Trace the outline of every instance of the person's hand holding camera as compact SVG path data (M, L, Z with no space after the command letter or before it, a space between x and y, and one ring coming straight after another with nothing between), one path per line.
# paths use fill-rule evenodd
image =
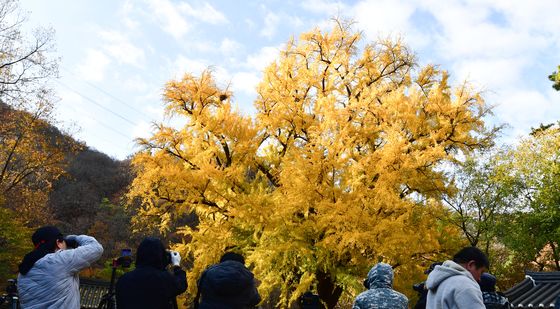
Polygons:
M169 251L169 253L171 261L172 266L180 266L181 257L179 253L176 251Z

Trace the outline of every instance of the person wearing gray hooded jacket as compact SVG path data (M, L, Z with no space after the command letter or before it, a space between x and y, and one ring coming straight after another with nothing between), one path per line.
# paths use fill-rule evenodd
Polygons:
M79 281L78 272L87 267L100 258L103 252L102 246L92 237L84 235L63 237L59 230L52 226L46 226L38 229L31 237L36 249L26 255L19 267L20 273L18 277L17 284L21 308L28 309L62 308L67 309L80 309ZM74 242L77 248L68 248L66 243Z
M368 272L368 276L364 284L364 285L368 290L359 294L356 298L352 308L355 309L404 309L408 308L408 300L406 296L392 289L394 276L392 267L385 263L378 263Z
M489 266L488 260L482 251L475 247L466 247L457 253L452 260L445 261L442 265L438 266L430 273L426 282L426 288L428 289L427 304L426 309L461 309L465 308L474 309L485 309L482 293L478 283L482 274Z

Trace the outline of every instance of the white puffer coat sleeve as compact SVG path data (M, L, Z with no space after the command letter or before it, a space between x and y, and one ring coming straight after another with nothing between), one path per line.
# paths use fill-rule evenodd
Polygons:
M103 252L103 248L95 238L84 235L76 236L76 240L80 246L75 249L62 250L49 254L38 260L27 274L18 276L18 290L21 306L23 309L54 308L80 309L79 279L78 275L79 271L90 266L94 262L100 258Z

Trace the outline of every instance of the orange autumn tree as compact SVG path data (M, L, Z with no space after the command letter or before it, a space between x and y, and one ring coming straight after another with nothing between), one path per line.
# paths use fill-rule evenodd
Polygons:
M447 73L431 65L419 67L409 49L398 41L380 40L367 45L359 52L360 33L353 32L348 24L336 22L330 32L315 30L289 42L276 61L266 68L255 102L256 116L244 116L234 108L229 89L218 87L209 71L198 77L187 74L183 79L168 82L163 95L167 114L184 120L185 124L181 129L158 125L152 137L138 140L143 149L133 157L133 164L137 173L129 195L143 201L135 220L140 226L153 226L165 231L179 231L186 240L175 247L191 259L194 265L189 274L189 293L196 293L196 279L208 265L216 262L225 249L243 252L260 283L259 290L265 300L273 292L280 294L275 305L286 308L308 289L316 291L329 308L333 308L341 296L351 298L362 290L361 280L374 263L384 260L395 268L398 286L403 287L419 270L419 265L442 250L440 240L442 228L430 214L441 210L436 193L446 190L447 179L441 163L455 161L458 153L466 153L491 144L494 132L485 127L483 117L490 112L480 95L466 84L449 86ZM196 226L180 226L177 222L193 211L199 217Z

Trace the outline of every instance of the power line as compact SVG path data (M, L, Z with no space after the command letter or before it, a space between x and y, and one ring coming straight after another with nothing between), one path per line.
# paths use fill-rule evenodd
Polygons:
M139 110L135 107L127 103L123 100L106 91L98 86L88 81L81 78L76 74L69 70L64 67L62 67L63 70L71 74L76 77L80 78L81 80L82 81L95 89L101 92L107 96L124 105L141 115L148 118L144 120L148 120L152 121L152 117L149 115L140 110Z
M125 121L134 127L136 125L134 122L119 114L106 107L92 99L82 94L71 87L65 84L58 80L54 80L58 83L64 87L77 94L81 97L87 100L97 106L108 112Z
M133 142L132 137L126 135L103 122L93 117L92 116L91 120L103 127L125 138L128 142L128 143L125 149L127 153L131 154L135 152L133 148L135 147ZM121 143L117 143L113 140L107 138L102 135L97 134L99 131L88 131L87 135L91 135L99 140L104 142L112 147L112 149L121 149L124 145ZM107 150L96 149L102 152L111 156L115 155L114 151L111 155ZM79 111L72 106L65 107L68 108L79 115ZM95 149L93 145L84 140L88 148L92 148Z
M125 138L126 138L126 140L130 141L131 137L126 135L112 127L92 116L91 120L105 128ZM106 138L90 132L89 134L91 134L97 138L103 140L108 143L112 145L114 147L118 148L118 146L112 141ZM67 106L66 108L68 108L75 112L76 114L80 113L75 108L71 106Z

